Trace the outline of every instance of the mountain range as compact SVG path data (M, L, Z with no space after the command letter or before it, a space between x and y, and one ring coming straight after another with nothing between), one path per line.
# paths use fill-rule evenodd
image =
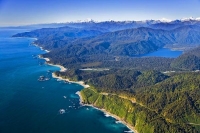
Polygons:
M51 51L52 48L63 47L59 53L63 51L70 51L66 54L72 56L77 55L94 54L99 53L103 53L112 55L116 56L120 55L125 56L135 56L152 52L164 47L171 48L178 48L184 49L194 47L200 45L200 28L199 21L190 21L192 22L184 21L175 21L168 23L163 23L151 24L156 21L148 21L142 26L149 24L149 26L147 27L130 28L139 23L132 22L128 23L122 22L114 22L110 22L94 23L95 22L79 23L73 23L68 25L75 27L64 26L66 27L52 28L45 28L29 32L21 33L14 35L14 37L34 37L39 38L37 42L45 48ZM110 31L114 29L121 29L124 30ZM82 28L78 27L77 25L82 26ZM129 28L125 29L122 28Z

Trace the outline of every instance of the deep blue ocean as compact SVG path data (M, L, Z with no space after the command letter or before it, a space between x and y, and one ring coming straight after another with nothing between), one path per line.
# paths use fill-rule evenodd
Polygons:
M126 126L120 123L116 123L115 119L111 117L106 117L104 113L91 107L82 107L79 103L79 97L75 93L83 88L82 86L75 84L68 84L62 81L58 81L50 76L53 71L60 70L57 67L46 65L44 59L38 59L37 55L44 53L41 49L30 44L35 40L28 38L11 38L13 34L26 31L27 30L11 29L0 29L0 133L122 133L129 130ZM38 78L42 75L51 79L50 80L44 81L38 81ZM63 114L58 113L61 108L67 111Z

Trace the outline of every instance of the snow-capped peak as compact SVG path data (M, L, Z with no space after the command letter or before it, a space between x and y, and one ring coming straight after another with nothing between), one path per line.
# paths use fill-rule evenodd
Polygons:
M165 18L160 19L161 22L171 22L172 20Z
M94 20L90 18L88 18L84 21L87 22L93 22Z
M195 19L198 21L200 21L200 17L199 17Z
M93 19L89 18L88 18L84 20L79 20L75 21L78 23L87 22L95 22Z
M191 17L187 18L182 18L181 21L188 21L193 20L200 21L200 17L197 18Z

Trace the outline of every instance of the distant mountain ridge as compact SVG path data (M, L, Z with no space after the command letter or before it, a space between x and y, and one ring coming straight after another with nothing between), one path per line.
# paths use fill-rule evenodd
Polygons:
M135 21L109 21L97 22L93 21L85 22L70 22L66 23L67 26L79 28L95 26L94 25L97 27L103 27L108 30L111 31L115 31L119 30L135 28L144 27L148 27L158 29L158 28L161 29L169 30L177 28L182 26L189 25L200 25L200 19L196 19L188 18L190 19L178 20L169 21L157 20L153 20ZM171 29L167 29L167 27L171 27Z
M83 37L81 38L85 37L94 36L104 33L100 31L101 29L102 28L98 28L98 30L95 30L95 28L86 28L88 29L80 28L74 28L66 26L63 27L55 28L45 28L34 30L31 32L19 33L13 36L13 37L18 36L32 37L39 38L43 38L51 36L55 38L59 37L59 38L63 37L70 38L76 38ZM102 29L103 30L105 31L106 30Z
M131 56L143 54L155 51L165 46L166 45L170 45L171 48L178 46L186 47L191 46L189 47L194 46L194 47L200 45L200 27L198 26L184 26L170 31L158 29L154 29L143 27L133 29L129 29L113 32L106 33L92 38L88 40L84 41L81 40L82 47L88 48L87 47L93 48L96 52L99 50L94 47L99 47L103 44L101 43L106 43L106 48L104 46L104 51L106 50L106 53L116 55L120 55ZM80 40L79 40L75 42L74 41L73 45L79 44Z
M173 48L180 48L195 47L200 45L200 27L198 24L192 25L186 25L181 23L182 26L175 29L168 30L164 30L160 28L155 29L147 27L143 27L121 30L110 32L107 31L105 27L100 27L96 26L93 30L92 27L84 28L73 28L68 26L57 28L47 28L31 31L33 32L19 33L13 37L22 37L20 36L29 37L36 37L40 39L37 42L45 48L49 50L52 48L63 47L56 52L64 54L69 57L74 56L79 56L96 54L101 53L117 56L135 56L152 52L164 47ZM178 21L174 23L179 23ZM107 24L110 25L110 23Z
M69 23L73 27L67 26L56 28L46 28L35 30L30 32L20 33L13 36L16 37L35 37L39 39L34 42L43 48L52 51L44 55L44 56L53 58L51 60L65 60L67 64L74 62L75 63L95 61L98 56L97 55L101 56L100 62L115 58L117 56L127 56L132 57L141 55L156 51L164 47L172 49L179 49L184 50L190 48L194 48L200 45L200 21L195 20L185 21L176 20L176 21L156 23L157 22L153 21L148 21L140 22L140 24L148 26L147 25L148 22L149 27L139 27L135 28L123 29L124 28L135 26L136 22L117 22L113 21L109 22L103 22L99 23L93 22ZM176 59L181 60L171 64L171 68L175 68L187 70L195 70L199 68L198 62L199 62L196 56L189 56L188 54ZM182 60L188 61L190 58L194 61L192 66L187 65L185 66L180 64L189 64ZM110 30L122 29L123 30L111 31ZM177 62L182 63L177 65ZM111 27L107 29L110 25Z
M173 29L181 26L188 25L200 25L200 18L194 18L190 17L190 18L179 19L175 20L169 20L165 19L157 20L153 20L133 21L130 20L126 21L116 21L112 20L108 21L104 21L98 22L91 19L83 21L80 20L76 21L61 23L49 23L26 25L22 26L18 26L0 27L1 28L17 28L30 29L35 30L33 29L48 28L55 28L67 26L77 28L81 28L96 27L100 28L104 27L104 29L111 31L115 31L120 30L133 28L144 27L159 28L159 26L157 27L156 25L160 25L160 30L161 29L163 29L167 30L166 27L162 26L161 26L162 24L167 26L168 27L170 27L170 25L174 25L174 27Z

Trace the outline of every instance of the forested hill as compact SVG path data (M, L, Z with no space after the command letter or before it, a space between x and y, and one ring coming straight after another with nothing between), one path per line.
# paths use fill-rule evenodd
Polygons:
M134 29L128 29L114 32L106 33L84 41L80 40L76 41L72 44L73 46L66 47L66 49L69 49L69 47L73 49L77 46L82 47L82 50L81 50L76 53L83 54L101 53L103 52L108 54L117 56L121 55L126 56L132 56L149 53L157 50L167 45L168 46L172 48L177 47L192 47L200 44L200 30L199 26L185 26L172 30L168 31L164 30L147 28L143 27Z
M192 50L186 52L182 55L174 60L171 65L173 68L177 68L183 70L200 70L200 47L196 48Z
M50 36L51 37L56 39L57 38L80 38L99 35L103 33L102 29L99 28L97 31L95 28L86 29L82 28L81 29L79 28L74 28L66 26L65 27L53 28L44 28L31 31L32 32L19 33L13 36L14 37L22 36L27 37L40 38L38 39L43 38L45 38ZM105 29L104 32L106 32Z
M38 38L38 39L35 43L39 44L41 46L46 49L51 50L55 48L59 48L65 46L66 46L66 44L70 43L77 39L81 38L85 38L99 35L104 33L107 32L105 29L96 28L90 29L92 28L83 29L85 28L78 29L80 28L74 28L66 26L65 27L55 28L44 28L31 31L32 32L19 33L15 35L12 36L15 37L29 37Z
M199 26L184 26L170 31L166 30L155 29L147 28L143 27L112 32L102 34L104 33L102 31L94 30L90 30L71 28L67 27L36 30L32 32L18 34L13 37L19 37L23 36L28 37L37 37L40 39L36 43L51 51L51 49L55 48L62 47L57 53L61 53L70 56L75 56L73 55L79 56L102 53L117 56L134 56L142 54L146 54L157 50L165 46L172 48L181 47L183 48L188 47L192 47L196 46L200 44L200 30ZM84 38L88 36L90 38Z

